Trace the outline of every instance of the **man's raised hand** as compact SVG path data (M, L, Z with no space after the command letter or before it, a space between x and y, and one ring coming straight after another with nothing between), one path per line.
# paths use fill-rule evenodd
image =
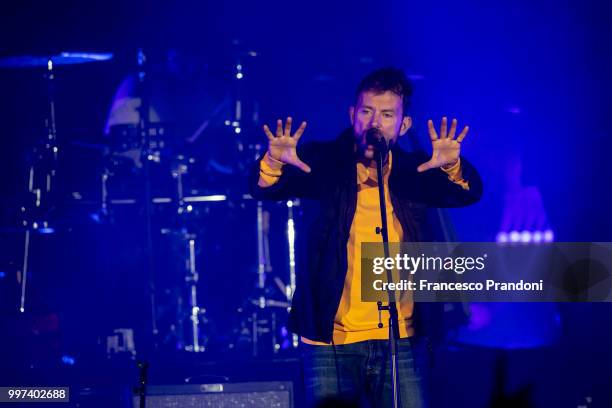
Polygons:
M297 156L296 146L306 127L306 121L302 122L300 126L292 136L291 134L292 118L288 116L283 129L283 124L281 119L277 120L276 134L272 133L267 125L262 126L264 131L269 140L268 153L272 158L282 162L296 167L309 174L312 169Z
M417 171L422 172L434 168L453 166L459 160L460 150L460 144L468 133L469 127L466 126L455 140L455 136L457 125L457 120L453 118L450 130L447 134L447 118L443 117L440 129L440 133L439 138L434 127L432 120L428 120L428 128L433 150L431 159L417 167Z

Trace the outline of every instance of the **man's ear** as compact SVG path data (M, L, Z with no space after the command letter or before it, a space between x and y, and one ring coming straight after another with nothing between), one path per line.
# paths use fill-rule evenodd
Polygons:
M354 124L354 106L350 106L349 109L349 113L351 125L352 127Z
M399 134L401 136L405 135L412 125L412 121L411 117L407 116L404 116L402 120L402 121Z

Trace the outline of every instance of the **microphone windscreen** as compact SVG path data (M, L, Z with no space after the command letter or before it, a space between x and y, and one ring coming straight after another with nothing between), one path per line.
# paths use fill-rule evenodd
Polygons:
M375 128L369 128L366 133L366 143L371 144L376 150L381 151L385 153L388 149L387 141L379 130Z

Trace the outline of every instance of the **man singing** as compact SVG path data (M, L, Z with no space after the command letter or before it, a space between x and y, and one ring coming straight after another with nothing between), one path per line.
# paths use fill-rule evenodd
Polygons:
M425 216L426 207L461 207L477 202L482 194L481 180L475 169L460 155L461 145L469 131L467 126L457 135L457 121L443 118L438 133L430 119L428 126L433 150L431 158L419 153L408 153L399 147L397 140L410 129L413 120L407 114L412 88L402 71L392 68L374 71L363 79L357 89L354 105L349 108L351 127L341 133L334 141L309 143L297 146L306 126L306 121L292 134L292 119L278 120L275 133L264 125L264 131L269 141L268 150L253 169L250 181L253 196L258 199L285 200L297 197L318 200L320 211L308 234L307 269L299 272L288 327L301 337L305 387L309 403L315 404L328 398L343 398L364 406L390 407L393 399L388 340L388 310L380 313L376 303L362 302L360 290L361 274L361 242L382 242L376 228L382 226L374 146L366 136L374 132L383 137L390 149L383 167L389 242L420 241L427 239ZM400 340L398 344L401 407L427 407L427 363L421 340L427 333L417 333L415 321L422 317L412 301L397 302Z

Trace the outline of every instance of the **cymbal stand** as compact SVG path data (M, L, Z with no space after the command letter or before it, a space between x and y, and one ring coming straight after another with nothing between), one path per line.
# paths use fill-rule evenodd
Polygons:
M28 170L28 199L26 204L21 208L23 217L22 224L25 228L24 245L24 254L21 275L21 289L19 311L25 313L27 280L30 254L30 247L31 233L37 231L41 233L51 233L55 231L49 226L48 215L54 204L55 180L57 168L58 152L55 112L55 97L54 86L55 76L53 62L49 57L47 64L47 70L45 77L47 85L48 111L45 119L46 135L45 140L33 149L33 155Z
M288 253L289 277L289 285L284 288L288 303L291 303L292 298L295 291L296 283L296 273L295 268L296 264L295 259L295 236L296 234L293 210L294 206L300 203L290 200L287 203L287 227ZM299 339L296 334L292 334L292 340L291 344L293 348L297 348L299 344Z
M137 55L138 79L138 91L141 101L139 112L138 130L142 141L142 148L141 155L143 164L144 176L144 199L145 221L145 237L147 289L149 297L151 320L151 331L153 335L154 346L156 346L158 333L154 275L153 243L152 232L152 192L150 170L150 160L153 160L154 156L151 150L149 115L150 105L150 91L149 82L147 78L146 63L146 56L143 49L138 49Z
M177 210L181 227L179 234L181 239L186 245L186 271L185 282L188 284L190 312L189 316L191 332L190 335L191 344L184 345L184 350L194 352L201 352L205 351L204 340L201 336L200 329L200 321L206 310L199 306L197 291L199 282L199 274L196 267L196 241L197 235L189 232L185 226L187 223L182 221L192 210L191 204L185 205L183 186L183 176L188 173L188 166L185 161L185 157L179 157L179 161L174 167L172 171L173 178L176 180Z
M257 245L258 251L257 286L258 297L257 300L257 306L262 309L267 306L265 295L266 273L272 272L272 267L270 261L269 236L269 223L270 213L263 209L263 201L257 201L257 211L256 215L257 223Z
M188 264L187 270L188 274L185 279L189 286L189 298L191 310L190 314L191 326L191 344L185 347L185 351L200 352L206 350L200 339L200 316L206 311L198 306L197 290L199 279L199 275L196 269L195 259L196 253L196 247L195 234L189 234L185 232L184 238L187 242Z

